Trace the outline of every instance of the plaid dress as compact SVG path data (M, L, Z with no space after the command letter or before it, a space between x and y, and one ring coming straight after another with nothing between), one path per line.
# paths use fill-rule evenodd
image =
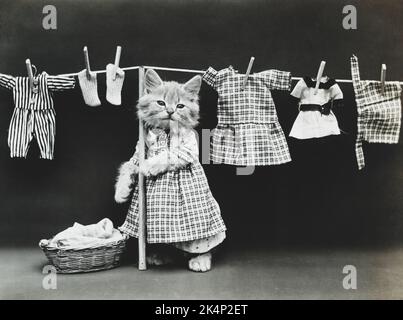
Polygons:
M270 70L250 75L243 91L242 88L244 75L240 75L231 67L218 71L209 66L202 79L218 93L218 124L212 133L210 160L214 163L242 166L255 165L260 166L281 164L291 161L288 147L285 136L278 120L274 102L272 98L270 90L291 90L291 73L275 70Z
M355 150L359 169L364 168L365 162L362 142L366 141L370 143L383 143L394 144L398 143L401 124L401 101L400 97L402 89L399 82L389 82L385 83L384 94L381 93L381 83L372 81L361 81L359 71L358 58L353 55L350 60L351 62L351 70L354 90L358 113L358 124Z
M164 131L160 129L149 130L146 136L147 157L151 158L161 152L168 151L189 162L185 168L155 176L146 179L147 243L176 243L213 237L227 230L221 217L219 205L212 195L203 169L198 159L198 150L195 132L188 130L185 136L180 137L181 141L178 149L170 148L172 138ZM138 199L139 191L138 184L136 184L131 203L125 222L119 229L130 236L138 237L138 221L139 203ZM138 147L131 160L138 164Z

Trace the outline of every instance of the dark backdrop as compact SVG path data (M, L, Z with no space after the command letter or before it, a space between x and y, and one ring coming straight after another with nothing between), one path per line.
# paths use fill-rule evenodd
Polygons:
M272 68L291 71L295 76L315 75L321 59L327 61L325 74L337 78L351 78L349 59L352 53L359 55L362 79L379 79L381 63L387 63L387 80L403 80L403 3L399 1L330 1L264 0L234 1L145 0L51 1L58 11L58 30L47 31L42 28L42 8L48 2L0 0L0 72L15 75L26 75L24 60L29 57L39 70L54 74L80 71L83 67L82 46L88 45L92 70L104 68L106 64L113 61L116 45L123 46L121 65L127 66L139 64L204 69L211 65L218 69L231 65L243 72L246 68L251 55L255 56L254 72ZM403 144L365 146L367 168L358 173L354 153L354 143L356 128L356 107L351 84L340 84L345 96L345 105L337 114L341 128L347 133L329 141L325 139L305 144L289 143L294 162L282 166L257 168L251 176L236 176L234 166L204 165L212 191L221 206L223 216L229 228L227 243L253 245L257 243L269 246L290 245L382 245L401 244L403 240L402 164L403 160ZM74 90L56 95L57 129L55 161L37 160L38 151L33 144L27 160L10 159L7 143L8 126L13 110L12 95L5 89L0 89L0 244L36 244L39 239L48 237L77 221L88 225L108 216L118 225L123 222L128 205L116 205L113 200L115 173L119 164L130 157L137 139L137 124L133 113L138 94L137 72L127 72L123 93L123 106L115 107L105 102L105 76L97 76L102 107L90 108L84 104L79 87ZM280 122L287 136L297 113L296 106L287 92L273 92ZM204 84L201 91L201 128L213 128L216 123L216 94ZM358 11L358 30L344 30L342 26L342 7L348 4L354 4ZM192 75L173 73L161 73L163 78L184 81Z

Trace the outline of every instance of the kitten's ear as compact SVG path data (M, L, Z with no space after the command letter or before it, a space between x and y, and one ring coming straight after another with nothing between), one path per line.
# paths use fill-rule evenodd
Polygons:
M193 94L197 94L199 93L202 82L202 79L200 75L196 75L198 76L195 76L183 85L184 90L188 92Z
M162 85L163 83L162 79L159 76L153 69L148 69L145 74L145 87L147 91L148 92L149 92Z

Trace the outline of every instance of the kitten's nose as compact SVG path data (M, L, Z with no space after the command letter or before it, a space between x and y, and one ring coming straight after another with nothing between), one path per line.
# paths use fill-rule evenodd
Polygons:
M173 114L174 112L174 110L172 108L168 107L167 106L166 110L169 116Z

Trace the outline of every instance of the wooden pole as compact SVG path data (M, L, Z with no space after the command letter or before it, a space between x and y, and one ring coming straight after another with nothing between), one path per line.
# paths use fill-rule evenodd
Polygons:
M146 257L146 197L145 182L145 178L143 174L139 172L138 176L139 192L139 219L138 242L139 255L138 260L138 270L147 270ZM145 159L145 133L143 121L139 118L139 164L141 167ZM139 67L139 98L144 95L144 83L145 71L144 67Z

